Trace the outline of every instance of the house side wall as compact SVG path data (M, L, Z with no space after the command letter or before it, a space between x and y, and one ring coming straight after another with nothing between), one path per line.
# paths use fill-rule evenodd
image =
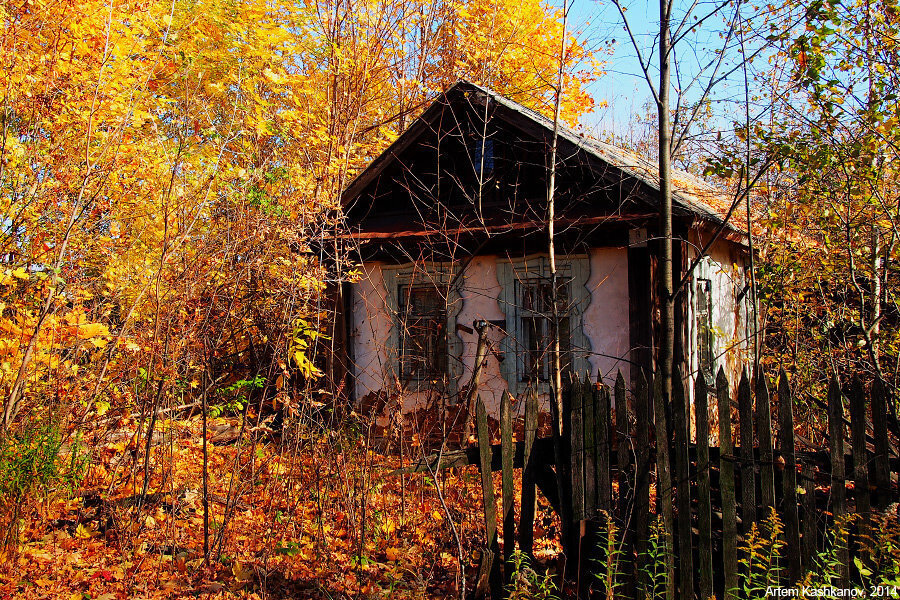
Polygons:
M364 277L352 287L353 327L349 334L349 342L353 345L355 398L362 399L381 392L396 397L395 402L402 402L403 411L407 412L426 407L433 398L427 392L406 390L399 394L397 381L392 381L392 363L397 359L389 341L393 316L388 306L383 263L374 262L363 264ZM591 345L589 360L592 378L600 371L607 383L612 384L619 368L629 382L629 312L627 252L624 248L595 248L588 253L590 273L585 286L590 294L590 301L584 312L584 332ZM490 255L475 257L467 267L458 287L462 303L455 322L470 328L476 319L502 323L505 315L498 300L501 290L497 266L502 257ZM496 415L499 411L500 398L507 387L497 355L491 354L482 373L479 391L489 413ZM470 381L475 360L477 334L459 330L447 332L461 339L462 374L458 381L460 390ZM495 349L499 349L504 333L501 328L494 328L488 333Z

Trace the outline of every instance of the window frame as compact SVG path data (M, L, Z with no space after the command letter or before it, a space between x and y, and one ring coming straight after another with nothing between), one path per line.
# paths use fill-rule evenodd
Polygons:
M462 371L462 341L456 331L457 318L462 308L462 300L459 289L460 283L456 278L457 266L451 263L431 262L421 262L399 265L382 265L382 276L385 288L385 307L391 324L387 342L388 364L390 379L398 384L401 389L412 391L438 390L452 395L456 393ZM447 295L446 317L447 375L445 388L431 378L405 380L401 378L402 370L400 362L402 349L399 325L404 312L400 304L400 287L405 286L423 286L432 284L441 295Z
M549 356L542 356L537 380L533 378L533 345L534 326L529 327L529 323L541 322L543 331L539 334L542 340L549 342L550 329L552 318L552 307L548 306L550 313L528 308L526 300L527 288L536 285L545 285L550 288L550 280L542 277L532 277L525 279L517 279L513 282L516 289L516 305L518 313L518 340L523 350L516 355L517 363L516 376L520 383L528 384L536 381L540 383L550 381ZM565 307L558 312L561 321L565 318L568 335L564 338L560 335L560 350L566 354L565 361L568 365L566 371L571 369L571 317L572 307L569 299L570 295L571 278L564 275L560 288L565 288Z
M706 255L701 258L697 265L691 284L691 290L692 298L691 307L693 314L691 325L693 346L691 354L695 365L694 370L695 374L703 373L707 380L707 385L710 392L714 392L716 388L716 380L719 364L719 337L716 332L715 315L715 301L717 280L716 275L716 268L710 256ZM708 350L711 361L708 372L703 369L701 346L704 342L700 320L701 312L699 305L700 298L699 281L709 281L710 289L708 300L707 312L709 337L708 341Z
M430 381L448 374L449 356L447 322L448 304L438 288L428 283L407 283L401 282L397 284L398 308L398 323L404 326L398 330L398 375L402 381ZM427 339L432 332L438 335L437 343L430 348L428 344L422 346L422 364L429 367L423 374L422 369L416 369L411 373L405 372L406 368L413 366L411 347L410 341L423 336ZM417 311L411 301L413 295L422 292L433 294L436 307L426 311ZM411 329L411 322L421 321L425 323L424 329L420 324L415 324L416 330ZM438 328L433 331L432 324ZM442 341L443 350L439 349ZM439 353L443 356L433 356Z
M497 272L500 289L497 300L500 308L505 314L506 334L499 345L505 359L501 364L501 373L511 394L519 395L530 386L535 387L539 393L550 393L550 381L533 382L525 380L526 371L524 342L526 338L523 325L523 317L528 318L528 312L523 309L517 283L530 280L550 280L550 269L548 255L538 254L518 259L498 259ZM585 254L557 258L557 275L568 279L569 309L569 350L571 357L571 371L579 374L589 372L591 368L589 359L592 349L590 340L584 332L584 315L592 300L591 294L586 286L591 273L589 259Z

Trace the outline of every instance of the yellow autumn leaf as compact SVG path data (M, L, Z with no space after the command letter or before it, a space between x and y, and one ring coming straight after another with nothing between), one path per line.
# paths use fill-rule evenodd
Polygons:
M109 332L107 327L100 323L85 323L78 326L78 336L83 339L92 338L103 335L108 335Z
M252 580L254 576L254 571L252 566L244 564L236 560L232 568L232 573L238 582L247 582Z
M394 547L388 547L385 552L386 558L390 561L397 561L401 556L401 549Z
M92 524L85 524L83 523L78 525L75 531L75 537L79 539L89 539L95 536L97 532L95 526Z
M393 519L389 518L382 524L382 529L383 533L387 536L392 536L396 529L396 524Z

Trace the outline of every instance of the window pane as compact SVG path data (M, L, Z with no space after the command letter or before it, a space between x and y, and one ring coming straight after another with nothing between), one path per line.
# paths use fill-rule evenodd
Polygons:
M437 289L428 285L418 286L400 285L398 296L400 303L399 335L400 339L400 375L403 380L437 379L445 374L447 367L447 341L446 326L447 322L446 303Z
M525 369L523 375L523 381L532 381L545 378L542 375L543 356L546 350L544 333L546 324L546 320L540 317L525 317L522 323L523 327L525 352L524 361Z
M520 328L522 355L520 381L548 381L551 376L553 338L552 333L552 287L548 282L540 281L521 282L520 293L522 305L520 312ZM559 310L560 365L563 373L571 369L571 338L570 319L566 310ZM567 306L567 287L562 285L558 296L561 305Z
M712 316L711 279L697 279L697 295L696 300L699 361L700 368L710 379L714 374L715 363L714 348L714 333Z

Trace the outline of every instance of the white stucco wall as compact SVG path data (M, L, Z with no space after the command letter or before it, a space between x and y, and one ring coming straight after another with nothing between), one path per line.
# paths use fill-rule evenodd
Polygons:
M590 275L586 286L592 297L584 315L584 331L591 343L592 354L589 359L593 377L599 370L611 385L619 368L630 382L627 359L629 355L629 313L627 251L623 248L592 249L589 256ZM355 395L357 399L382 390L397 393L397 382L390 381L391 357L388 342L391 325L381 263L366 263L363 268L365 275L353 288L351 343L354 361ZM497 300L500 290L497 274L497 256L481 256L472 260L461 280L460 291L462 305L457 317L458 324L470 327L477 320L499 321L505 318ZM479 390L489 413L497 415L502 394L507 388L496 356L490 355L483 372ZM471 378L476 352L477 334L450 330L448 335L458 335L462 341L463 371L459 383L464 386ZM421 393L407 391L402 394L403 409L407 411L423 406L428 399ZM490 334L495 349L504 334L500 329L493 329Z
M592 299L585 313L584 325L586 334L591 342L593 354L590 359L593 377L599 370L608 384L612 385L620 368L626 382L630 382L629 356L630 352L629 325L629 297L627 251L623 248L597 248L590 251L590 265L591 273L587 286Z
M380 263L368 263L361 266L364 276L353 287L352 319L353 327L350 333L356 390L356 398L362 398L367 392L384 389L388 383L386 379L389 360L388 349L384 341L388 339L390 328L390 322L387 317L388 312L385 301L386 293Z

